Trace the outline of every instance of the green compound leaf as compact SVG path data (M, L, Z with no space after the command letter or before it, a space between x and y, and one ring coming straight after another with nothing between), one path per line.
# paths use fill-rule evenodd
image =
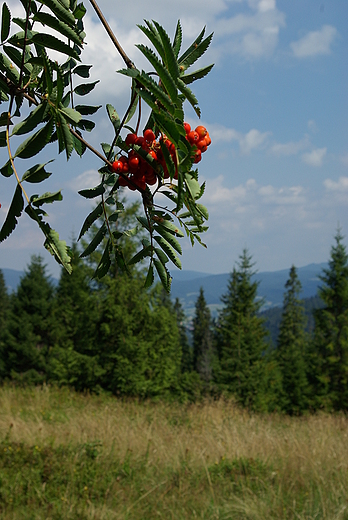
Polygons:
M0 231L0 242L4 241L12 233L16 226L18 222L17 217L21 216L24 206L24 202L21 188L18 184L8 212L4 223Z
M38 164L32 167L25 172L22 177L22 181L25 181L31 183L39 183L48 178L53 174L49 172L46 172L45 167L45 166L53 161L51 160L46 163L42 164Z
M110 120L113 125L116 132L117 132L120 126L121 120L120 122L120 118L116 110L111 104L107 104L106 107L107 112Z
M182 269L181 261L180 260L176 254L174 250L167 241L162 238L164 237L158 236L154 236L154 238L166 254L174 264L174 265L180 269Z
M41 129L24 141L16 150L15 157L24 158L28 158L32 157L40 152L46 145L50 140L52 134L53 126L53 119L49 119L51 120Z
M168 35L162 26L158 22L154 21L154 25L156 26L157 30L162 42L165 55L164 62L171 76L175 80L179 75L179 69L176 57Z
M132 257L130 261L129 260L128 265L133 265L139 262L145 258L151 256L151 246L146 246L148 247L145 247Z
M81 258L85 257L89 255L96 249L103 239L107 231L107 228L105 222L104 222L90 243L86 248L80 255Z
M154 95L156 100L166 108L171 115L174 115L175 111L175 106L170 98L159 86L151 77L144 72L142 72L138 77L138 82L146 88ZM156 108L159 109L158 105Z
M50 192L44 193L44 194L40 196L36 195L33 195L30 200L31 204L37 208L43 205L43 204L52 203L55 201L59 201L63 200L63 197L60 191L52 193Z
M38 21L45 25L46 25L54 29L62 35L68 38L79 46L82 47L82 40L71 26L47 13L42 12L38 12L34 17L34 21Z
M86 95L94 89L96 84L101 80L97 80L97 81L91 83L78 85L79 86L75 87L74 92L78 95L82 96Z
M169 258L167 256L161 249L154 247L154 251L156 252L158 258L165 267L165 264L169 262Z
M78 242L81 238L88 230L97 219L102 215L103 211L103 207L101 201L94 209L86 218L84 222L79 235L78 240Z
M213 36L212 32L206 39L202 41L205 31L204 27L202 31L193 43L182 56L178 59L179 66L185 70L201 57L205 52L209 46Z
M50 225L42 220L41 209L35 209L31 206L28 205L25 209L26 213L34 220L37 222L40 228L44 234L46 238L44 243L44 247L52 254L58 263L64 267L70 275L72 271L70 249L67 247L66 242L59 239L59 234L54 230L50 226Z
M169 293L170 293L171 279L169 272L167 270L161 262L155 258L154 257L153 261L160 279L165 290Z
M105 191L103 184L100 184L94 188L90 189L80 190L78 193L82 196L88 199L91 199L103 194Z
M148 38L154 46L157 51L161 57L163 61L164 64L165 60L165 51L158 33L152 23L146 20L144 20L147 25L147 27L141 25L137 25L137 26Z
M1 32L1 42L5 41L9 35L10 31L11 15L10 11L6 3L4 2L2 7L2 11Z
M47 104L48 103L44 102L38 106L31 112L27 118L15 125L12 131L12 135L22 135L32 131L36 126L42 122L46 113L47 108Z
M181 230L176 224L169 220L165 219L164 219L159 223L157 220L156 225L158 227L157 231L160 232L159 229L160 227L164 228L170 233L176 236L180 237L184 237L184 233Z

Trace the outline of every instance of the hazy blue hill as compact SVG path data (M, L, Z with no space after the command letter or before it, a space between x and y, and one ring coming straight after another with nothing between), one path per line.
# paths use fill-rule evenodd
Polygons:
M4 277L5 283L9 292L15 291L20 280L24 273L23 271L14 270L6 268L1 269L2 272Z

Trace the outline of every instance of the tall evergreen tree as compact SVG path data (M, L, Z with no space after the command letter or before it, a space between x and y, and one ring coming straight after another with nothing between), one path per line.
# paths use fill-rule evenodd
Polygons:
M8 327L9 311L10 299L7 290L3 274L0 269L0 381L6 376L5 357L6 347L8 339Z
M92 290L91 280L93 272L83 261L79 256L79 252L75 242L71 247L73 272L70 276L66 270L62 270L54 301L53 310L54 323L52 332L54 345L50 353L50 366L49 377L62 383L72 385L78 390L95 388L103 371L98 364L98 346L96 341L98 317L98 301L96 292Z
M42 256L33 256L27 270L21 280L13 299L12 311L9 323L10 336L6 353L6 363L7 371L12 377L34 382L43 382L46 378L47 361L52 339L52 304L54 289L51 281L46 273L46 267L43 263Z
M297 414L302 412L308 405L308 386L306 360L306 347L308 340L304 331L306 320L304 313L304 307L299 297L300 292L302 288L295 266L291 266L289 277L285 285L286 291L284 295L283 310L278 339L278 344L275 354L280 368L282 381L281 400L280 406L286 412L292 414Z
M195 314L193 320L193 366L195 371L199 374L203 381L207 383L212 379L213 357L213 342L211 326L211 316L205 300L203 288L201 286L200 292L195 305Z
M186 316L180 301L179 298L176 298L174 304L174 311L176 315L177 326L178 326L180 342L182 353L181 372L191 372L193 367L193 361L192 348L190 347L187 335L185 323Z
M267 334L263 325L263 321L258 314L263 301L257 300L258 283L251 280L254 274L252 258L245 248L238 264L238 268L234 268L230 276L227 292L221 299L224 306L219 315L217 326L217 346L219 361L219 367L215 376L216 382L224 389L234 394L240 403L249 407L259 409L267 408L265 393L266 389L266 358L264 354L267 349L265 338Z
M332 246L328 269L324 269L320 279L323 284L319 290L319 295L324 303L324 307L315 312L315 345L320 361L318 378L321 401L324 405L329 406L336 410L343 409L348 411L348 254L346 248L342 242L344 238L339 229L335 236L335 244Z

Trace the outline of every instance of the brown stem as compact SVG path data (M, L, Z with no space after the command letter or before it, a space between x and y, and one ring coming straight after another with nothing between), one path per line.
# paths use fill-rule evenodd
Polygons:
M109 36L128 68L135 68L134 64L126 54L125 52L119 43L117 39L109 25L95 0L89 0L92 5Z

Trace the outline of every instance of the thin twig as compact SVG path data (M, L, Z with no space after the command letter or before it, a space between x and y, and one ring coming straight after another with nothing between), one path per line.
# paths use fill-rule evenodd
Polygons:
M128 68L135 68L134 64L133 63L122 48L113 32L95 0L90 0L90 4L91 3L99 18L104 27L115 46Z

